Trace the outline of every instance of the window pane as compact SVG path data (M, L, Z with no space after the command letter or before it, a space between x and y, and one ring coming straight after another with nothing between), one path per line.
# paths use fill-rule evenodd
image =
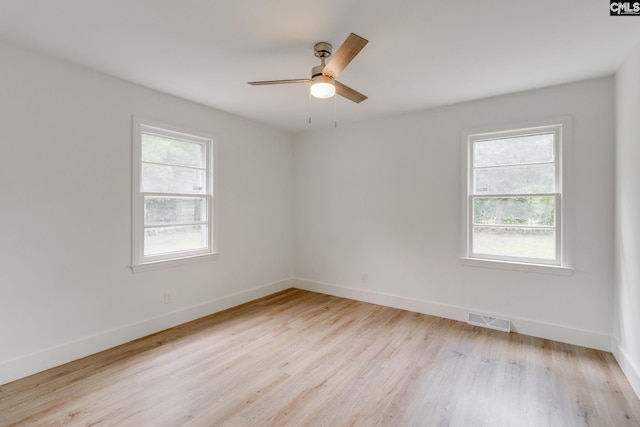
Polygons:
M545 230L521 228L485 227L473 227L473 245L472 252L476 254L543 259L552 260L556 259L556 251L555 230Z
M190 223L206 221L207 215L207 203L204 197L193 198L181 197L168 197L146 196L144 205L145 217L145 225L178 224Z
M142 169L141 192L148 192L180 193L187 194L206 194L206 171L175 166L168 166L143 163Z
M519 193L524 194L551 193L555 192L555 164L544 164L542 165L531 165L519 166L499 167L487 169L478 169L474 170L474 194L510 194Z
M474 167L493 166L528 163L552 162L554 159L554 133L543 134L500 139L495 139L475 142L473 155L474 163Z
M552 196L533 196L531 197L490 198L480 197L473 198L473 217L474 225L513 225L536 226L555 226L555 208L556 198Z
M204 144L143 133L142 136L142 161L146 162L161 163L175 165L204 168L206 167L206 163L205 159L206 153Z
M145 228L144 237L144 256L192 250L205 249L208 247L208 237L207 233L208 229L206 225L196 225L192 226L160 227Z

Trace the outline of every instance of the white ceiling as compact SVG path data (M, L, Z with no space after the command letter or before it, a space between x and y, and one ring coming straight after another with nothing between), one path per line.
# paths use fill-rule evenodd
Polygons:
M246 81L297 78L308 78L312 67L319 62L313 55L313 44L326 40L337 48L351 31L370 41L338 79L370 97L359 105L340 97L337 102L337 116L340 124L599 76L613 74L640 39L640 17L610 17L607 0L471 0L453 1L413 0L95 0L0 0L0 39L38 50L136 83L294 132L333 125L334 100L308 100L308 85L249 86ZM312 126L306 123L310 107L313 119Z

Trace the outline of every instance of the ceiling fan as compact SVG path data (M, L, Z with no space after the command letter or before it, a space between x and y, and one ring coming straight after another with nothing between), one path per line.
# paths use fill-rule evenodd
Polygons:
M314 45L314 53L316 57L320 58L321 64L312 68L311 79L296 79L248 82L248 84L255 85L266 85L300 83L311 83L310 92L312 96L319 98L330 98L337 94L342 96L354 102L359 103L367 99L366 96L347 86L335 80L346 67L364 47L369 41L353 33L351 33L335 53L328 63L325 64L326 59L332 55L332 44L325 42L319 42Z

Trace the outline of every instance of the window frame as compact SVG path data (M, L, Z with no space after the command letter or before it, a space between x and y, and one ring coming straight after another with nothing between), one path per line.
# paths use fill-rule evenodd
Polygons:
M216 141L214 137L202 132L187 130L161 122L139 118L134 116L132 120L132 225L132 267L133 272L143 271L201 261L209 260L216 257L218 253L217 242L217 216L216 165ZM206 191L202 194L189 194L174 192L141 192L142 174L142 137L143 133L152 133L162 137L174 138L194 143L203 144L206 158L205 175ZM144 256L144 245L145 219L144 208L145 196L155 197L164 195L175 197L194 197L206 200L207 208L207 220L200 222L207 225L207 248Z
M572 121L569 116L551 119L466 130L462 132L461 203L461 261L463 265L566 275L572 274L572 228L571 179L571 155ZM555 182L555 193L533 194L529 196L547 195L556 197L555 213L556 247L556 260L473 253L473 202L475 198L520 196L524 194L474 194L474 173L473 154L474 142L539 134L554 132Z

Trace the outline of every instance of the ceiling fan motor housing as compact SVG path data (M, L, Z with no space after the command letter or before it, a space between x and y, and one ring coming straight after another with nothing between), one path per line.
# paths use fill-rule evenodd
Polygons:
M318 76L323 76L323 70L325 67L324 63L319 65L315 66L312 68L311 79L313 79ZM328 76L324 76L326 77L329 79L331 78Z

